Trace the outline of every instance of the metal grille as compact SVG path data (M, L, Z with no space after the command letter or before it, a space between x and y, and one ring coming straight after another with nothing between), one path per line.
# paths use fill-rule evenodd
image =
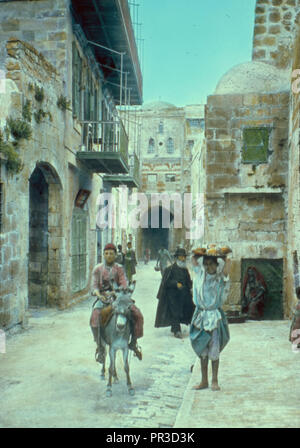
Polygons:
M87 212L78 208L75 208L73 213L72 224L72 288L73 292L79 291L85 288L87 284L87 219L88 217Z
M268 160L269 140L270 128L245 128L243 131L243 144L242 159L243 163L250 163L254 164L261 163L266 163Z

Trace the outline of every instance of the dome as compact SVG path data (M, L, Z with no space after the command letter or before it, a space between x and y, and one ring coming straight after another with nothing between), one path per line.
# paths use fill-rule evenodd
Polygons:
M287 71L278 69L274 66L266 63L256 61L252 61L237 65L230 69L220 80L215 90L214 95L236 94L257 93L266 93L287 91L290 87L289 73Z
M161 110L165 109L176 108L176 106L170 103L161 101L152 101L154 102L149 102L144 104L142 107L143 110Z

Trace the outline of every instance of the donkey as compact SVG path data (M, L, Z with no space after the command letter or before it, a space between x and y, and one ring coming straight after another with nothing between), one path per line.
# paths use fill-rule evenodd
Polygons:
M122 350L123 354L124 369L126 373L128 391L130 395L134 395L135 392L130 379L129 370L128 355L129 351L128 344L130 336L130 318L131 314L130 307L133 303L131 296L135 288L135 282L125 289L114 289L117 296L116 300L112 303L113 311L112 317L105 327L101 329L102 338L109 347L110 364L109 371L109 376L106 393L107 398L112 396L112 377L114 377L114 382L118 382L115 364L117 350ZM105 368L105 363L104 361L102 371L102 378L104 378Z

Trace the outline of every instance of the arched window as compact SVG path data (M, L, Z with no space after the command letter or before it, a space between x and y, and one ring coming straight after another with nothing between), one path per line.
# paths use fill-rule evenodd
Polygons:
M155 143L153 138L151 138L149 139L148 148L148 153L154 153L155 149Z
M173 153L174 151L174 143L172 138L169 138L167 141L167 152L169 153Z
M159 133L162 134L164 130L164 126L162 121L160 121L159 126Z

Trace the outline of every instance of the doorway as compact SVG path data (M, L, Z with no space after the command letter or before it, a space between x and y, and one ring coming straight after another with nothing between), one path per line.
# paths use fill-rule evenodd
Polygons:
M283 319L283 259L243 259L241 267L241 298L243 293L243 286L247 268L253 265L260 273L263 277L267 287L266 300L263 315L263 320L278 320Z
M41 169L37 167L33 172L29 180L29 249L28 272L28 304L32 307L39 307L46 306L47 302L48 258L48 204L49 196L48 185Z

